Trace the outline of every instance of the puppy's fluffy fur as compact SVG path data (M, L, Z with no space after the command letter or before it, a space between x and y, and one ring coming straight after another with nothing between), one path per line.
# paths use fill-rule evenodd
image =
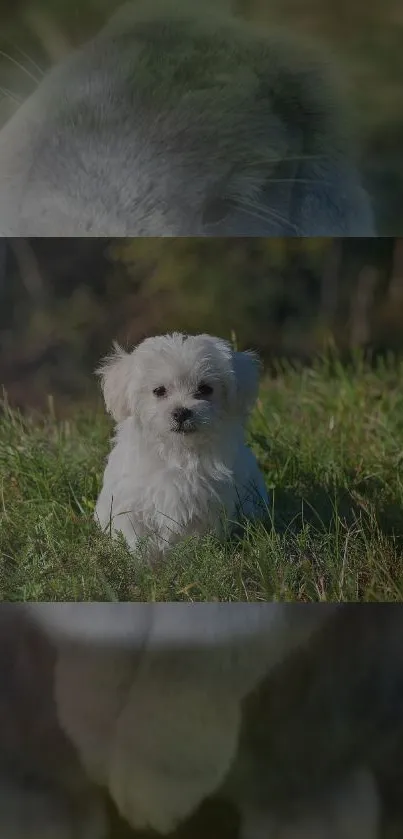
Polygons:
M403 670L402 666L403 608L391 605L269 604L156 604L72 604L32 604L31 611L38 621L42 618L58 648L55 689L60 724L72 741L90 778L109 791L119 810L134 828L150 827L165 835L194 811L203 798L214 793L234 803L241 817L241 839L388 839L394 824L402 836L402 816Z
M322 609L315 604L300 607L288 604L171 604L31 604L30 611L57 643L58 653L55 674L55 691L60 723L73 743L90 778L109 792L119 811L135 829L150 828L167 835L222 783L236 755L242 714L242 700L289 651L304 646L332 609L329 605Z
M0 231L5 236L325 236L375 236L372 214L346 133L347 116L322 55L285 31L272 26L266 31L221 10L218 0L136 0L123 5L96 38L53 68L0 133Z
M114 444L106 466L103 485L96 507L96 518L102 527L122 532L132 550L141 545L150 560L158 559L183 537L213 532L223 537L227 527L243 518L260 516L267 511L267 492L255 458L244 442L244 424L257 397L259 364L255 355L247 352L235 352L226 341L206 334L191 336L175 333L146 339L129 354L116 346L114 355L106 360L100 370L106 407L117 423Z
M0 835L14 839L105 839L102 802L88 780L107 792L134 829L146 826L166 834L212 792L234 803L241 816L241 839L389 839L402 836L403 672L402 662L403 608L395 605L264 604L33 604L0 605ZM183 837L196 835L189 826Z

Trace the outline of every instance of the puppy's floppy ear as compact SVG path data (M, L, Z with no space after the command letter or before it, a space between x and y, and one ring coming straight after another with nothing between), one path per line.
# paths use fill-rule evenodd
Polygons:
M95 372L100 378L105 404L107 410L118 423L128 417L131 413L129 401L129 384L132 371L131 354L128 353L115 342L113 346L113 352L104 359L100 366Z
M232 360L236 383L235 406L237 411L246 415L251 411L257 398L259 389L259 379L261 368L261 363L257 353L250 351L234 351Z

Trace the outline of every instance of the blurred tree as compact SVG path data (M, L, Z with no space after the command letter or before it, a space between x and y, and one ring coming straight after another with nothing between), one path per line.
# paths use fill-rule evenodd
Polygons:
M358 345L403 351L403 239L264 239L141 238L128 240L46 239L4 241L0 256L0 278L3 270L3 283L0 287L0 380L19 400L31 402L51 392L76 399L95 393L94 367L116 338L128 346L155 332L177 329L193 332L206 331L230 338L235 331L239 347L256 347L266 359L283 355L308 360L330 343L347 352Z

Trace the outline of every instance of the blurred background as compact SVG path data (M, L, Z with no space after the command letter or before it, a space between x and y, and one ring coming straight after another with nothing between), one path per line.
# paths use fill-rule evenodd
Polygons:
M143 238L114 240L102 239L0 239L0 385L6 389L10 402L22 408L44 408L51 394L62 412L93 400L99 391L92 371L116 338L128 347L148 335L167 330L205 331L235 340L240 348L259 349L268 367L279 357L308 363L319 354L334 348L345 358L358 349L375 353L403 352L403 239L285 239Z
M286 0L232 0L233 8L240 16L270 25L279 23L319 40L334 57L345 79L351 100L351 110L355 117L360 161L365 181L376 202L382 224L381 235L403 223L403 157L401 150L403 143L403 4L400 0ZM27 94L35 88L47 68L94 34L117 7L121 5L121 0L6 0L0 0L0 126L7 120ZM227 4L231 0L216 0Z

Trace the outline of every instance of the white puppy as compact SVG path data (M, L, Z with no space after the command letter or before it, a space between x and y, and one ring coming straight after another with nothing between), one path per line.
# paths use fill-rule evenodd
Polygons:
M115 345L115 353L106 359L98 372L101 377L106 407L117 423L114 445L108 459L102 489L97 502L95 516L102 528L123 533L131 549L144 545L148 560L158 559L183 537L213 532L222 537L227 529L243 518L253 518L266 514L268 499L263 479L254 456L244 443L244 426L258 394L259 362L254 353L234 351L226 341L206 334L191 336L174 333L146 339L129 354Z

